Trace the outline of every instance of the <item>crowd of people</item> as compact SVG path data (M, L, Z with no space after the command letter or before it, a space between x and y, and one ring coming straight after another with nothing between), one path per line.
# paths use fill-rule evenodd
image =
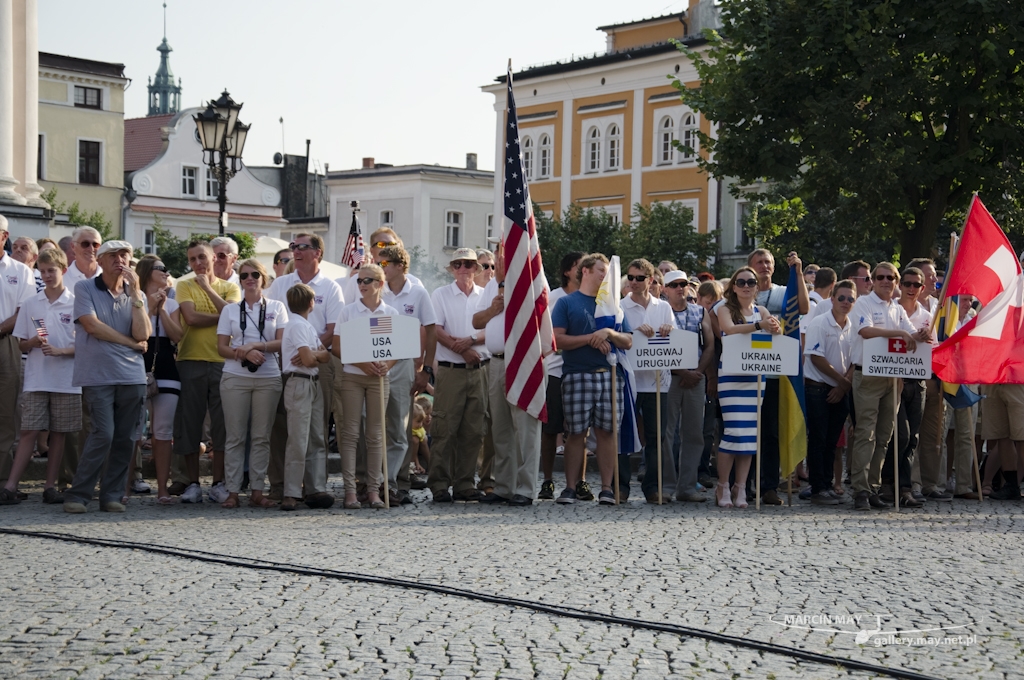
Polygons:
M774 254L759 248L726 280L704 273L690 277L670 261L633 260L624 267L621 327L598 323L595 312L610 262L602 253L569 252L559 263L560 286L548 295L556 351L547 357L546 420L539 419L506 399L505 276L502 250L455 249L446 268L453 281L430 292L409 272L410 258L396 232L386 227L371 233L367 258L350 276L334 280L320 270L325 246L319 235L301 233L274 257L272 276L258 259L240 259L234 239L222 237L188 243L189 274L175 282L157 254L134 259L132 246L82 226L63 242L17 238L0 258L0 381L15 388L0 393L0 504L16 504L27 498L18 486L34 454L48 457L42 500L72 513L86 513L99 484L99 509L122 513L130 496L154 491L142 475L142 451L152 452L158 504L200 503L282 509L381 508L412 502L411 489L428 489L433 503L470 502L524 506L543 500L613 504L628 500L634 478L648 503L710 503L744 509L758 486L749 471L759 449L761 503L781 506L784 488L815 504L855 508L917 507L954 498L1020 500L1019 471L1024 471L1024 385L984 385L982 407L948 408L935 378L899 382L863 374L863 340L878 337L899 338L909 347L937 340L933 329L940 278L932 259L916 258L901 269L890 263L849 262L840 271L785 258L807 284L799 286L808 455L795 471L780 469L779 379L725 374L720 368L723 335L780 332L786 287L773 283ZM420 327L420 356L408 359L343 364L340 328L355 318L399 315L414 318ZM675 328L698 334L699 364L691 369L634 372L632 402L623 393L622 366L608 355L631 348L634 333L665 337ZM623 451L613 435L633 407L641 451ZM335 444L340 455L343 497L338 501L328 485L328 452ZM957 310L962 324L977 312L975 303L961 295ZM585 477L592 456L601 481L596 498ZM984 450L982 489L973 482L973 466ZM565 486L557 493L554 471L561 454ZM203 489L202 457L210 458L211 482ZM10 238L0 216L0 247Z

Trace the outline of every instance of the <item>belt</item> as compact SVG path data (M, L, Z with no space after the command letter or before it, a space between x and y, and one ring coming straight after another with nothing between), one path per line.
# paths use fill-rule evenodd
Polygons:
M296 377L313 381L316 382L320 379L318 375L311 375L303 373L293 372L288 372L284 374L285 376L285 380Z
M492 353L491 358L500 359L504 360L504 353Z
M814 380L805 377L805 384L809 386L819 387L824 388L831 389L833 386L827 384L827 383Z
M862 365L854 364L853 367L855 371L861 371L862 373Z
M486 359L475 365L470 365L463 363L456 363L444 361L438 361L438 366L443 367L457 369L461 369L476 370L483 367L489 363L489 359Z

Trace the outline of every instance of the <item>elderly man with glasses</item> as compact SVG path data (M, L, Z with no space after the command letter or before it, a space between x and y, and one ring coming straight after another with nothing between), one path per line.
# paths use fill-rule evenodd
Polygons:
M235 270L235 264L239 256L239 250L237 242L229 237L222 236L211 239L210 244L214 252L213 273L217 278L234 284L241 287L238 274Z
M73 291L78 281L96 279L101 273L101 268L96 255L102 243L103 239L97 230L91 227L80 227L73 232L71 246L74 256L74 260L69 266L64 278L65 285L68 289Z

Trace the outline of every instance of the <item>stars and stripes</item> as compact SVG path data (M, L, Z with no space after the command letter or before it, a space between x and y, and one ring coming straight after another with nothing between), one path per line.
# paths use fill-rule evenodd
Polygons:
M547 422L546 399L546 373L543 360L554 348L547 289L527 182L524 176L510 64L508 72L507 117L504 173L504 214L511 222L504 237L505 269L505 318L506 394L508 401L541 420Z
M353 268L357 268L363 265L365 254L365 246L355 211L353 211L351 227L345 246L342 257L341 263L346 266Z
M370 334L373 335L392 334L392 320L390 316L383 317L370 317Z
M37 334L40 338L44 338L48 337L48 332L46 326L45 320L40 318L33 318L32 320L36 330Z

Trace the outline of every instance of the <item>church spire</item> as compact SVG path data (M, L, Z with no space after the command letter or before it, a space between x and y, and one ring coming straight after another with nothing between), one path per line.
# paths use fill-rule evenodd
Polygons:
M161 53L160 64L152 83L148 85L149 99L149 109L147 115L152 116L178 112L180 108L181 87L180 78L176 84L169 62L169 54L172 50L167 40L166 33L166 1L163 5L164 13L164 34L163 39L157 50Z

